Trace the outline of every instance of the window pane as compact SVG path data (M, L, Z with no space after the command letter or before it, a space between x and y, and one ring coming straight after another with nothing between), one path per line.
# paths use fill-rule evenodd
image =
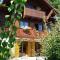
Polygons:
M28 29L28 21L20 21L20 28L27 29Z
M20 21L20 28L24 28L24 22L22 21Z
M25 20L24 25L25 27L23 28L28 29L28 22L26 21Z
M0 4L4 3L3 2L3 0L0 0Z
M38 23L38 30L41 31L43 30L42 23Z

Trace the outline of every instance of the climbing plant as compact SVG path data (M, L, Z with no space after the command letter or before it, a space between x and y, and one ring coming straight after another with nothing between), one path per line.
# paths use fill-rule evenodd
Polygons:
M6 6L9 13L9 15L5 15L5 22L3 26L1 27L0 28L0 60L8 60L8 59L10 56L9 50L12 48L16 39L15 40L17 27L15 26L15 22L16 20L20 20L20 19L22 16L22 14L26 0L11 0L9 6L5 5ZM4 5L2 4L0 4L0 5Z

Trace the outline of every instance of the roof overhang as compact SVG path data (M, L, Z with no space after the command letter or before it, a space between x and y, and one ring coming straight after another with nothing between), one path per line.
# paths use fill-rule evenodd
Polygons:
M49 0L44 0L48 6L52 9L53 9L55 14L59 14L59 11L55 8L49 3Z

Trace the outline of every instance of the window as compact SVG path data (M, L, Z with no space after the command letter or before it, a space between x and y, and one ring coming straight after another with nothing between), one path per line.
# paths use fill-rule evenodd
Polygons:
M4 3L3 2L3 0L0 0L0 4Z
M24 29L28 29L28 21L20 21L20 28Z
M38 30L38 24L35 24L35 29Z
M43 30L43 24L42 23L38 23L38 30L41 31Z
M20 56L23 56L27 54L27 50L28 42L24 42L26 41L22 42L21 41L20 50Z
M40 56L41 48L42 47L37 41L35 44L35 51L36 55L35 53L36 56Z
M35 24L35 29L39 31L42 31L43 29L43 25L40 21L40 23Z

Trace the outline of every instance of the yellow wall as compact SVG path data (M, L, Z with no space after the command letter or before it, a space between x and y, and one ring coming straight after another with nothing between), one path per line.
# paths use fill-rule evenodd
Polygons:
M25 47L27 47L26 52L27 55L30 56L34 56L35 54L35 42L26 42L29 44ZM19 43L20 45L20 43L16 41L13 48L11 50L11 56L14 57L19 57L20 55L20 51L19 53L20 47Z
M19 47L20 47L18 42L16 42L15 45L15 57L19 57L20 53L19 51Z

